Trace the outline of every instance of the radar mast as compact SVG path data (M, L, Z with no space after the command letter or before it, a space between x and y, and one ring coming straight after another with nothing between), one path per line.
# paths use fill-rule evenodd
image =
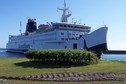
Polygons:
M67 21L68 17L70 17L72 15L71 10L70 12L69 7L66 6L66 1L64 0L64 8L57 8L62 11L63 11L63 13L61 18L61 22L68 22L68 19Z

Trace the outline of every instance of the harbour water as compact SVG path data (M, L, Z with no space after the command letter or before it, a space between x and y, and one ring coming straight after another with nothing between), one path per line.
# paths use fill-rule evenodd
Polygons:
M126 54L102 54L101 59L104 60L110 60L121 61L126 62Z
M111 60L122 61L126 62L126 54L102 54L101 57L102 60ZM0 49L0 58L25 58L25 55L23 54L15 53L10 53L5 51L7 50L3 49Z
M0 49L0 58L24 58L26 56L24 54L16 53L14 53L6 52L6 49Z

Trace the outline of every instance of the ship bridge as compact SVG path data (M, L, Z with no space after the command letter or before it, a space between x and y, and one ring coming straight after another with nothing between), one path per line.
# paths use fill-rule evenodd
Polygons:
M89 33L91 29L91 27L83 25L75 24L61 23L54 23L53 26L53 28L61 30L65 30L74 31L80 31L84 32Z

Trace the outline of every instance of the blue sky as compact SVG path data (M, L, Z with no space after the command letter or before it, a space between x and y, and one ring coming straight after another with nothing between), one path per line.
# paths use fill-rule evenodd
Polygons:
M79 23L81 20L81 23L91 26L93 31L105 25L108 27L107 41L108 45L108 49L121 50L126 50L126 0L66 0L68 6L72 12L72 16L69 19L70 23L71 22L71 18L74 18L74 22L75 21ZM8 36L11 35L17 35L21 32L19 32L20 26L20 20L22 23L22 32L26 31L25 30L26 24L28 18L36 18L37 24L38 25L42 23L51 22L59 22L62 12L57 10L58 7L61 8L63 7L63 0L0 0L0 43L0 48L2 47L6 47L6 44L8 40Z

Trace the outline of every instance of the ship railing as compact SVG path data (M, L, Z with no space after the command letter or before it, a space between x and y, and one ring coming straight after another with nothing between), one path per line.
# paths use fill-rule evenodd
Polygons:
M67 42L69 40L77 40L81 38L77 37L73 37L71 38L66 38Z
M13 35L9 35L9 39L16 37L16 36Z
M60 28L56 28L54 29L65 30L70 30L77 31L90 32L90 29L82 29L74 28L70 28L58 27Z

